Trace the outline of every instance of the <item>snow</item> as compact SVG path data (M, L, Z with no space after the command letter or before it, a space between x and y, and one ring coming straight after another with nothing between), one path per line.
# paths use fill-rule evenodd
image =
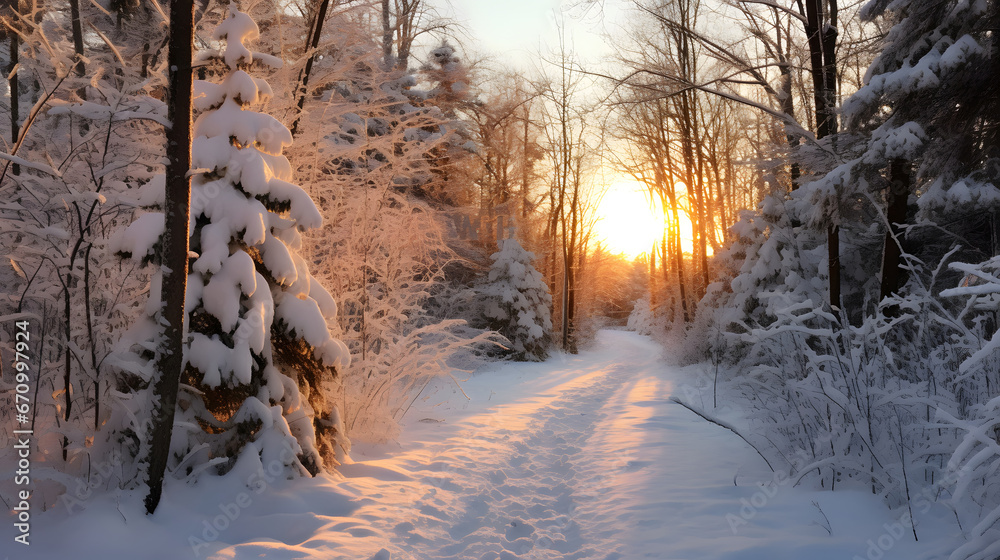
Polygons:
M730 559L854 559L913 560L944 557L961 543L951 512L940 506L913 507L922 540L915 544L904 511L888 511L879 499L861 490L815 491L768 471L762 460L732 433L707 422L669 399L674 396L697 407L705 406L698 391L707 374L702 366L681 369L665 365L662 347L635 333L600 331L595 349L576 355L558 355L543 363L492 365L464 381L461 392L444 381L428 388L410 411L398 443L354 445L353 459L336 474L287 481L281 474L292 450L284 441L251 443L268 454L244 453L228 476L203 476L194 485L171 481L154 517L143 514L139 493L108 490L115 464L94 464L95 489L82 482L46 512L33 511L32 546L17 549L20 558L144 558L152 560L186 558L237 559L598 559L621 558ZM239 414L273 417L276 428L264 437L277 438L288 429L279 409L258 404ZM740 419L724 407L714 412L738 427Z
M257 276L253 260L248 254L242 251L236 251L225 261L221 269L213 275L203 289L202 302L206 311L218 318L224 331L231 331L236 325L240 308L240 294L250 296L257 290Z
M110 241L110 249L114 252L129 254L134 261L140 261L146 257L152 255L154 247L164 231L164 217L162 213L156 212L151 212L140 215L128 227L114 235Z
M868 150L863 159L866 163L877 164L883 161L898 158L909 160L915 158L919 150L927 139L927 135L918 123L911 121L897 127L887 124L881 126L872 133Z
M223 59L230 68L235 69L239 63L250 64L253 60L253 56L250 50L242 44L245 41L259 38L259 28L249 15L238 11L235 3L231 3L229 17L219 24L213 32L213 38L217 40L226 39L227 44L224 50Z
M194 125L194 134L198 137L212 138L221 136L227 140L232 136L242 145L252 145L256 142L260 143L264 151L270 153L280 153L281 149L291 144L291 134L280 122L270 115L245 110L236 100L241 93L225 91L226 98L220 107L199 116ZM231 155L227 154L222 160L226 162Z

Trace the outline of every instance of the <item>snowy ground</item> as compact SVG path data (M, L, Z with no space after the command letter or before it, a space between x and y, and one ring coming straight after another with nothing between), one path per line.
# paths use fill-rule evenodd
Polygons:
M343 476L294 481L268 481L251 490L236 479L214 480L212 488L192 487L168 495L154 519L142 515L135 500L104 494L89 498L69 516L62 505L34 517L31 547L14 544L9 535L0 550L25 558L104 558L433 559L810 559L899 559L944 558L957 544L957 529L943 507L917 512L919 544L900 522L901 512L891 512L864 491L819 492L795 487L771 473L761 459L735 435L703 420L668 399L672 395L684 397L685 372L662 365L660 346L632 333L603 330L594 349L575 356L559 356L543 364L502 364L480 372L462 384L465 394L442 382L412 408L398 444L355 446L352 463L340 469Z

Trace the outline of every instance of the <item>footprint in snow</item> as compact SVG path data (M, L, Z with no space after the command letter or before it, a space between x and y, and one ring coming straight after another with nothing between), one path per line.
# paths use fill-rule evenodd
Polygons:
M519 538L530 536L534 531L534 527L531 525L519 519L515 519L506 527L505 536L508 541L513 541Z
M628 461L625 465L623 470L627 472L634 472L646 467L653 463L650 461Z

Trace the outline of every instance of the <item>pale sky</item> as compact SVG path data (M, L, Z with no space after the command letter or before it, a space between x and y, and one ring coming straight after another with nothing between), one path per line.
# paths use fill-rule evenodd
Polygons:
M463 47L474 50L474 55L491 55L499 62L529 71L540 66L539 55L548 56L558 51L559 35L557 20L560 7L578 4L581 0L450 0L450 13L467 28L468 36L463 38ZM599 206L598 233L607 248L633 258L647 250L651 244L662 236L663 224L662 213L652 212L644 194L645 188L610 169L597 180L608 182L604 186L608 188ZM603 35L619 30L627 20L625 7L631 0L603 0L603 13L595 7L588 15L577 9L563 15L568 31L567 40L578 61L592 68L601 63L613 52Z
M558 51L558 36L557 15L562 7L567 7L576 2L563 0L451 0L450 5L456 18L467 26L470 37L463 40L472 48L482 53L495 55L500 62L512 62L521 66L527 66L537 59L537 52L545 53ZM587 17L581 19L579 9L568 12L564 16L574 50L580 58L595 62L600 61L610 50L601 35L605 28L613 29L624 0L605 0L605 13L603 18L599 17L597 8L592 9Z

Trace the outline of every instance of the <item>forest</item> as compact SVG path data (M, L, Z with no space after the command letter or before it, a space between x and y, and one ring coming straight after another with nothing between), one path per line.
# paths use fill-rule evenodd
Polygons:
M933 504L944 508L962 533L948 560L1000 559L1000 172L1000 3L996 0L564 0L552 17L557 34L523 63L485 50L451 3L434 0L13 0L0 6L0 139L0 465L9 473L0 488L16 531L4 550L44 531L45 512L78 500L81 483L155 517L159 503L259 473L295 482L350 472L352 442L383 445L400 439L410 413L441 387L462 394L464 380L505 362L563 363L597 346L606 329L635 331L664 347L663 365L701 368L698 383L670 400L713 426L732 431L777 473L800 486L824 491L859 490L908 520ZM573 29L612 19L604 26L600 60L580 56ZM907 539L922 540L920 525L908 523Z

